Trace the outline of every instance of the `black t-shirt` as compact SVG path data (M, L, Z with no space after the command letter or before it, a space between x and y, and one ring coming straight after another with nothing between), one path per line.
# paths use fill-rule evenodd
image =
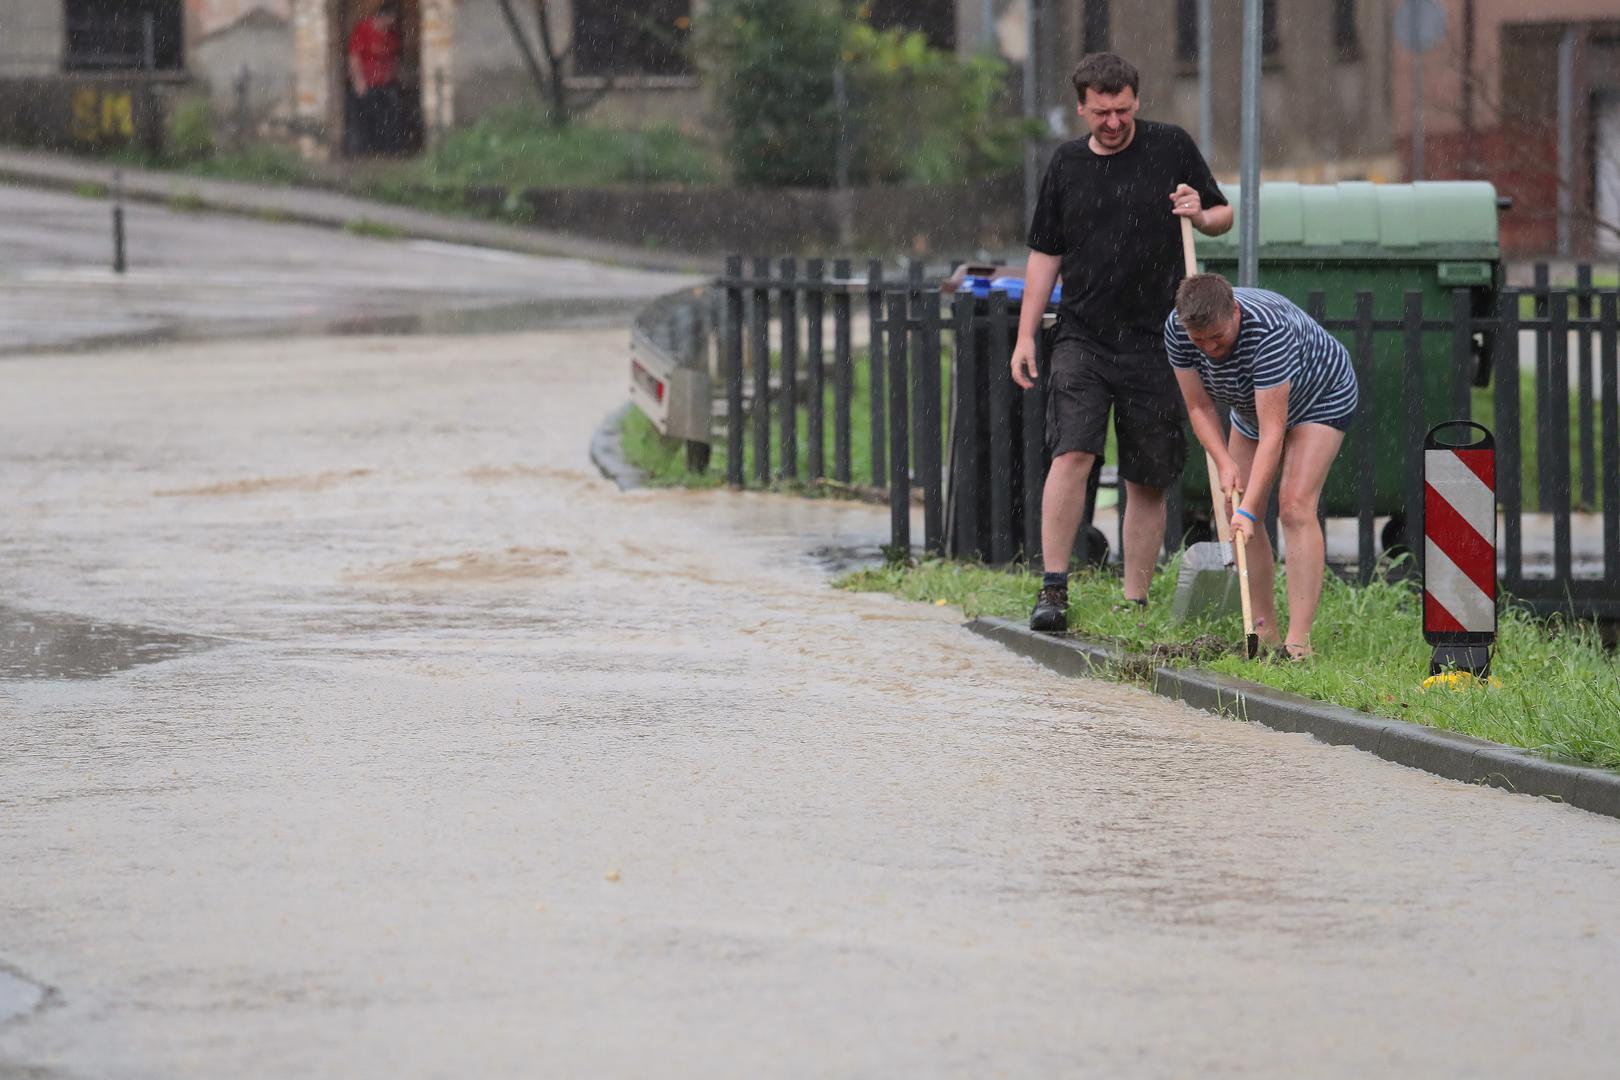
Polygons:
M1228 204L1191 136L1175 125L1138 120L1131 144L1112 155L1095 155L1086 137L1066 143L1056 151L1043 180L1027 244L1032 250L1061 257L1062 293L1058 337L1076 338L1087 346L1113 353L1163 351L1163 323L1173 308L1175 292L1184 274L1179 221L1171 212L1170 195L1181 182L1199 191L1205 209Z

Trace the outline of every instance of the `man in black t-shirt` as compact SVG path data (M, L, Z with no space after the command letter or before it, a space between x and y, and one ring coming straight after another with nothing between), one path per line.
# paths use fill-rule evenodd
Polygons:
M1011 367L1014 380L1028 390L1037 378L1034 344L1044 303L1061 271L1063 291L1048 381L1046 439L1053 461L1044 486L1041 528L1045 578L1029 625L1036 630L1054 632L1067 629L1067 573L1090 471L1104 447L1108 414L1113 409L1126 499L1123 548L1125 598L1145 606L1157 553L1165 533L1165 489L1178 481L1186 458L1180 392L1164 351L1163 327L1184 271L1178 217L1187 217L1203 234L1218 235L1231 228L1233 213L1191 137L1173 125L1137 120L1139 75L1132 65L1111 53L1084 56L1072 77L1090 135L1059 147L1044 177L1030 233L1025 295Z

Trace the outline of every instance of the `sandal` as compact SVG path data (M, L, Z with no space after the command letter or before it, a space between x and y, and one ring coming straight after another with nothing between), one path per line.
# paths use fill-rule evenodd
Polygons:
M1310 645L1297 643L1288 643L1282 646L1281 653L1284 658L1293 663L1300 663L1308 661L1314 656L1314 651Z

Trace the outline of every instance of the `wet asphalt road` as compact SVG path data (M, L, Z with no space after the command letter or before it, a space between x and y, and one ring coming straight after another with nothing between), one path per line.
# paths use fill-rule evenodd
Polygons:
M448 331L469 324L522 328L611 314L611 324L627 323L629 312L689 279L565 258L546 258L436 241L380 238L321 228L135 203L126 206L127 272L112 272L111 203L105 199L0 185L0 354L121 342L143 342L276 332Z
M1620 986L1620 823L1548 803L1440 780L1345 749L1213 718L1124 687L1057 678L960 629L955 611L832 591L815 551L872 546L886 523L882 508L721 493L617 493L585 460L591 428L622 399L623 330L464 338L341 339L183 346L6 361L0 407L0 594L7 606L0 701L0 967L52 990L46 1006L0 1026L0 1077L755 1075L1611 1076L1620 1044L1612 1003Z

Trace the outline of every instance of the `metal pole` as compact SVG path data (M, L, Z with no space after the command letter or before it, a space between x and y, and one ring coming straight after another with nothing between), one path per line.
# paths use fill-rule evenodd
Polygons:
M1027 49L1023 74L1023 115L1033 131L1033 122L1039 117L1037 66L1039 31L1038 0L1026 0L1026 31ZM1038 196L1039 176L1039 146L1034 134L1026 134L1024 152L1024 225L1032 221Z
M993 54L999 53L995 25L994 0L982 0L981 13L981 31L982 35L981 52Z
M1415 48L1410 50L1411 78L1413 97L1413 107L1411 148L1411 179L1415 182L1424 180L1424 144L1425 140L1423 66L1422 54ZM1406 6L1409 16L1410 41L1415 44L1420 40L1421 14L1422 5L1415 0L1409 0Z
M851 187L851 163L852 151L849 127L849 101L846 70L840 62L833 71L835 102L838 126L835 150L835 181L836 191L838 242L841 249L848 251L854 243L853 199Z
M142 14L143 52L143 69L152 70L156 69L155 30L154 15L150 12Z
M1556 225L1557 253L1562 257L1569 256L1571 249L1571 222L1573 210L1574 168L1574 59L1579 30L1573 25L1567 25L1560 40L1558 64L1558 158L1557 221Z
M1260 199L1261 114L1260 97L1263 41L1262 0L1243 0L1242 115L1240 183L1239 285L1249 287L1258 287L1258 258Z
M125 241L123 195L121 169L113 171L113 207L112 211L113 231L113 271L118 274L125 274L127 267Z
M1198 62L1200 146L1207 161L1213 159L1213 114L1212 43L1213 33L1212 0L1198 0Z

